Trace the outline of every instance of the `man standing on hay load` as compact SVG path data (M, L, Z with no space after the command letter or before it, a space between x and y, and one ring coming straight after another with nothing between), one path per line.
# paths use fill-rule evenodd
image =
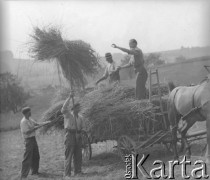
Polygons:
M82 147L81 131L83 128L83 123L82 118L79 117L80 105L79 103L75 104L70 110L69 106L71 98L73 98L73 94L70 94L70 95L66 100L62 107L61 111L64 115L64 119L65 137L64 143L65 149L65 163L64 178L66 179L70 179L71 173L71 165L72 159L73 157L74 169L74 175L79 175L83 174L81 170L82 162L82 150L81 145Z
M135 39L131 39L129 42L130 50L125 48L120 47L114 44L112 44L112 47L120 49L120 50L129 54L132 55L132 56L129 63L123 66L121 66L122 70L123 68L127 68L133 65L136 75L136 86L135 93L136 99L145 99L146 97L146 89L145 85L147 80L148 75L146 70L144 66L144 59L142 51L137 46L137 42Z
M107 68L106 66L105 72L102 78L97 81L96 84L96 85L100 82L108 78L109 76L109 83L119 82L120 81L120 77L119 72L120 68L118 66L117 68L114 61L113 61L111 53L106 53L105 56L106 60L108 63Z
M22 109L22 113L24 116L20 123L20 127L22 135L24 139L25 149L24 155L22 163L21 175L21 179L23 179L27 178L28 175L30 170L32 171L31 174L34 175L39 175L40 173L38 172L39 168L39 164L40 158L39 151L37 143L35 136L35 132L36 130L44 125L51 123L50 121L47 121L43 123L38 123L34 121L34 120L30 118L31 116L31 109L28 107L26 107Z

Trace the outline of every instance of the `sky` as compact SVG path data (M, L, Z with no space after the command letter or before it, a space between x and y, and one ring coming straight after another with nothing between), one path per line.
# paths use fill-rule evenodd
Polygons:
M113 49L110 45L114 43L122 47L128 47L129 39L134 38L138 41L138 46L145 52L154 52L181 48L181 46L187 47L204 46L210 45L209 36L210 38L210 23L208 20L210 13L210 4L208 0L149 0L90 0L86 1L84 0L54 1L46 0L44 1L3 1L2 8L2 27L3 49L7 49L12 51L15 57L20 58L24 58L28 56L27 52L28 48L26 44L30 39L29 35L32 33L33 26L37 26L42 27L51 25L60 27L64 38L70 40L81 39L87 42L102 56L107 52L116 53L121 52L117 49Z

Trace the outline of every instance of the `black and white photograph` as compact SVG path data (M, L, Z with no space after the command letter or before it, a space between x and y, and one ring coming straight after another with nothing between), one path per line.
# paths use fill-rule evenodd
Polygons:
M76 0L0 0L0 147L0 180L85 180L162 179L210 179L210 20L210 0Z

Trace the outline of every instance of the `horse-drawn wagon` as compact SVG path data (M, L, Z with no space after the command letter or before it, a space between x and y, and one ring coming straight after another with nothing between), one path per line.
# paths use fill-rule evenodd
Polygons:
M117 86L105 89L101 91L94 91L90 92L83 97L80 103L84 112L84 116L89 118L85 119L88 123L89 128L82 132L82 144L83 160L86 161L92 158L92 149L91 144L108 140L113 140L117 141L117 148L121 157L124 158L125 153L126 154L136 153L149 148L155 144L161 144L165 146L168 151L172 152L174 148L173 143L173 137L171 133L174 127L170 127L170 123L168 117L167 100L168 102L168 86L161 87L163 86L159 83L158 71L150 72L148 98L144 100L135 100L133 97L134 90L130 87ZM59 120L59 116L62 120L63 117L60 111L64 101L60 101L59 103L47 111L43 121L54 120L58 121L52 125L63 130L63 122ZM206 137L206 131L202 130L185 135L189 143ZM180 134L179 133L176 142L177 146L182 150L185 148L185 144ZM193 110L185 115L182 119L188 118L188 116L192 116L197 110ZM152 74L156 75L158 83L152 84ZM157 88L154 90L154 85ZM165 93L165 96L161 95Z
M173 152L174 149L173 144L173 137L171 133L173 128L170 124L168 117L167 105L166 104L168 96L162 97L158 74L158 70L154 71L154 72L150 71L150 76L149 97L148 101L153 105L146 109L145 108L146 115L141 117L144 118L140 120L139 123L135 123L128 128L125 133L121 133L111 138L117 141L117 148L120 155L123 159L126 154L134 154L142 151L147 149L152 146L156 144L160 144L164 145L169 152ZM201 130L199 131L193 132L186 135L186 140L187 138L188 143L205 138L206 138L206 130ZM85 140L86 144L83 144L84 159L89 160L92 155L91 145L92 141L90 137L86 133ZM153 102L154 93L152 96L152 88L154 87L152 83L152 74L155 74L157 78L157 82L155 85L158 90L155 96L156 100L154 104L150 102ZM177 138L176 143L180 151L184 150L186 145L181 136L181 134L177 133ZM194 115L195 109L191 111L182 117L184 119ZM149 111L149 116L148 114Z

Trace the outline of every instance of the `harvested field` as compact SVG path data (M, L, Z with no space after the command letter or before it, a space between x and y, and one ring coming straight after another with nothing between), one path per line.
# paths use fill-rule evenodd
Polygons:
M93 152L93 157L90 161L83 165L83 170L86 174L85 176L77 177L72 177L73 180L120 180L124 179L125 165L117 154L113 147L117 143L113 141L108 141L102 143L92 144ZM40 177L34 177L29 175L29 180L63 180L63 166L64 154L63 137L62 133L56 133L54 134L44 136L40 135L37 136L37 140L39 147L41 159L40 162L40 171L43 175ZM0 142L1 146L0 153L0 174L1 180L19 180L19 172L21 167L21 163L23 154L23 141L21 137L20 130L13 130L15 131L1 132L0 135ZM167 161L172 160L172 154L170 154L160 145L158 145L146 151L140 153L150 154L148 161L145 163L144 167L148 170L153 167L152 163L156 160L159 159L166 162L166 172L168 172L168 166ZM193 160L200 159L205 159L201 157L202 153L202 150L205 145L205 140L201 140L203 141L196 142L192 144L192 150ZM181 172L180 167L177 166L175 169L175 179L179 180L183 178L181 178ZM187 170L187 174L190 174L191 171L189 167ZM142 176L139 172L139 179L142 179ZM208 169L208 174L210 174L210 169Z

